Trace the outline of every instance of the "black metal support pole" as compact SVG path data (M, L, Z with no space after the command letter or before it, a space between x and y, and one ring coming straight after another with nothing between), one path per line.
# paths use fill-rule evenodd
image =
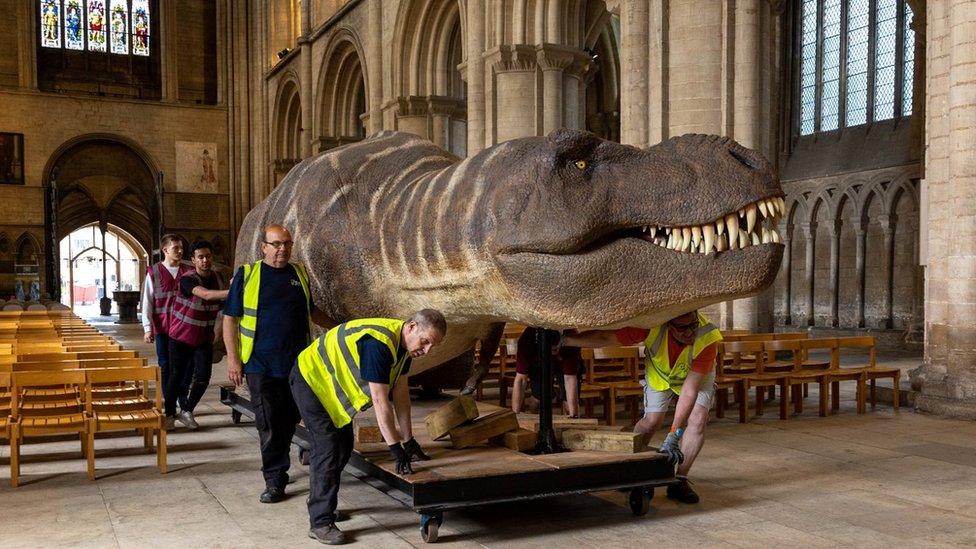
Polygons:
M549 335L545 329L539 328L536 332L536 344L541 373L541 393L538 397L540 401L538 439L535 454L549 454L564 451L557 443L552 425L552 392L553 386L551 341Z

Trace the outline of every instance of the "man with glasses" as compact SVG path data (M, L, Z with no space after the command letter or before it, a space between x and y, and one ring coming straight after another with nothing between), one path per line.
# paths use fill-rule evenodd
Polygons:
M265 489L259 498L262 503L275 503L283 500L290 464L290 444L300 417L288 383L288 376L298 355L310 342L312 321L328 329L337 324L315 308L311 297L307 273L303 265L290 261L293 245L291 234L282 225L272 224L267 227L261 248L264 258L253 264L244 265L236 272L230 287L224 312L223 335L227 351L228 377L237 386L246 379L255 413L255 423L259 434Z
M574 335L568 334L561 337L561 346L606 347L644 343L645 378L642 382L645 388L644 416L635 426L635 432L642 433L647 442L663 423L664 417L674 396L679 395L670 431L658 451L667 456L669 463L677 466L676 475L680 482L667 488L667 497L685 503L698 503L699 497L689 484L687 475L704 442L704 431L714 399L714 381L717 344L722 338L718 329L702 314L692 311L651 329L625 328L618 330L595 330Z

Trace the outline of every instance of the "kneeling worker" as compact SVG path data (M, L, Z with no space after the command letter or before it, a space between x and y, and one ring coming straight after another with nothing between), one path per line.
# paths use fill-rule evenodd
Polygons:
M409 391L407 377L412 359L422 357L442 341L447 329L445 318L439 311L424 308L406 321L386 318L357 319L339 325L317 339L299 355L289 377L292 393L310 438L310 490L308 500L310 523L309 537L331 545L346 543L345 535L335 525L340 474L351 456L354 438L352 420L356 413L375 406L379 429L396 462L396 473L412 474L411 459L430 460L412 436Z
M698 503L699 497L688 483L687 475L704 442L704 431L714 399L714 378L717 343L723 339L719 330L702 314L692 311L651 329L625 328L618 330L599 330L564 336L561 341L562 346L605 347L645 343L645 393L644 416L635 426L634 431L644 434L646 442L659 429L673 397L678 396L671 429L658 451L668 456L669 463L677 466L676 477L682 482L668 487L667 497L685 503Z

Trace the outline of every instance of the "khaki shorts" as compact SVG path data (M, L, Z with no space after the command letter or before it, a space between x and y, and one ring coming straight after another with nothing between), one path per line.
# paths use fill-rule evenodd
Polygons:
M666 413L671 403L678 395L669 389L662 391L658 391L647 385L646 380L641 380L641 383L644 387L644 413ZM695 404L709 410L713 407L714 401L715 388L714 381L714 374L711 374L702 380Z

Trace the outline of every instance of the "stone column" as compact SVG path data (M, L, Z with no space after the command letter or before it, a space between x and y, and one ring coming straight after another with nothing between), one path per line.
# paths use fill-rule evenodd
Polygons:
M563 126L563 70L573 62L574 56L567 48L550 44L546 44L538 47L538 63L542 73L542 134L545 135Z
M485 95L493 100L486 103L486 146L519 137L539 135L542 128L541 120L529 115L534 112L538 118L541 114L536 95L536 84L537 54L535 48L527 45L502 45L487 53L485 60L487 72L491 75L490 90Z
M365 66L368 90L368 109L367 134L371 135L383 129L382 103L383 99L382 56L382 10L383 4L382 0L370 0L368 7L368 32L366 38L366 55Z
M16 12L12 15L20 21L19 29L20 33L18 44L18 83L21 88L37 89L36 64L36 45L38 40L35 34L35 23L38 17L37 8L38 2L18 2Z
M920 388L915 405L921 410L972 419L976 418L976 271L976 192L976 164L972 153L976 139L976 0L945 0L941 2L927 1L926 58L926 88L925 177L928 184L928 278L926 282L925 343L925 364L913 373L913 386Z
M867 232L862 219L858 217L848 221L854 229L855 237L855 280L857 285L855 295L855 302L854 307L856 316L854 327L859 328L865 327L865 276L866 254L866 238Z
M162 100L166 102L173 102L178 101L179 84L178 79L178 60L179 50L177 42L179 16L176 9L176 2L163 2L160 6L161 23L160 36L162 94Z
M801 229L805 243L805 259L804 288L806 297L805 308L805 321L808 326L813 326L815 321L814 310L814 272L816 252L815 248L817 227L816 223L803 223Z
M895 227L897 219L892 215L890 216L880 216L879 221L883 231L882 283L882 300L881 321L880 328L888 329L892 327L892 310L893 306L892 297L894 245Z
M313 97L312 66L312 44L307 34L303 34L298 40L298 44L301 49L300 55L301 69L300 87L301 109L301 126L299 134L301 158L306 158L312 155L312 140L314 132L312 130L315 113ZM303 29L307 24L307 20L303 17ZM303 6L303 13L305 8L311 2L306 2Z
M652 38L649 33L650 10L653 5L659 7L662 0L622 2L620 8L621 40L620 47L621 124L621 142L643 148L649 145L648 123L650 106L648 93L649 79L649 67L648 50L649 42Z
M830 317L827 324L831 327L837 327L839 323L839 312L838 308L839 286L840 236L841 232L841 228L838 223L834 223L829 229L830 239L830 260L828 285L830 308Z
M485 45L485 11L484 0L468 0L466 13L467 29L466 51L467 57L466 64L462 73L466 75L467 93L467 154L472 156L486 147L485 122L485 79L486 73L484 57Z
M784 303L783 312L783 325L792 325L792 272L791 268L792 256L792 244L794 225L786 225L785 229L782 233L784 248L785 246L781 271L784 282L783 286L785 290L783 299Z

